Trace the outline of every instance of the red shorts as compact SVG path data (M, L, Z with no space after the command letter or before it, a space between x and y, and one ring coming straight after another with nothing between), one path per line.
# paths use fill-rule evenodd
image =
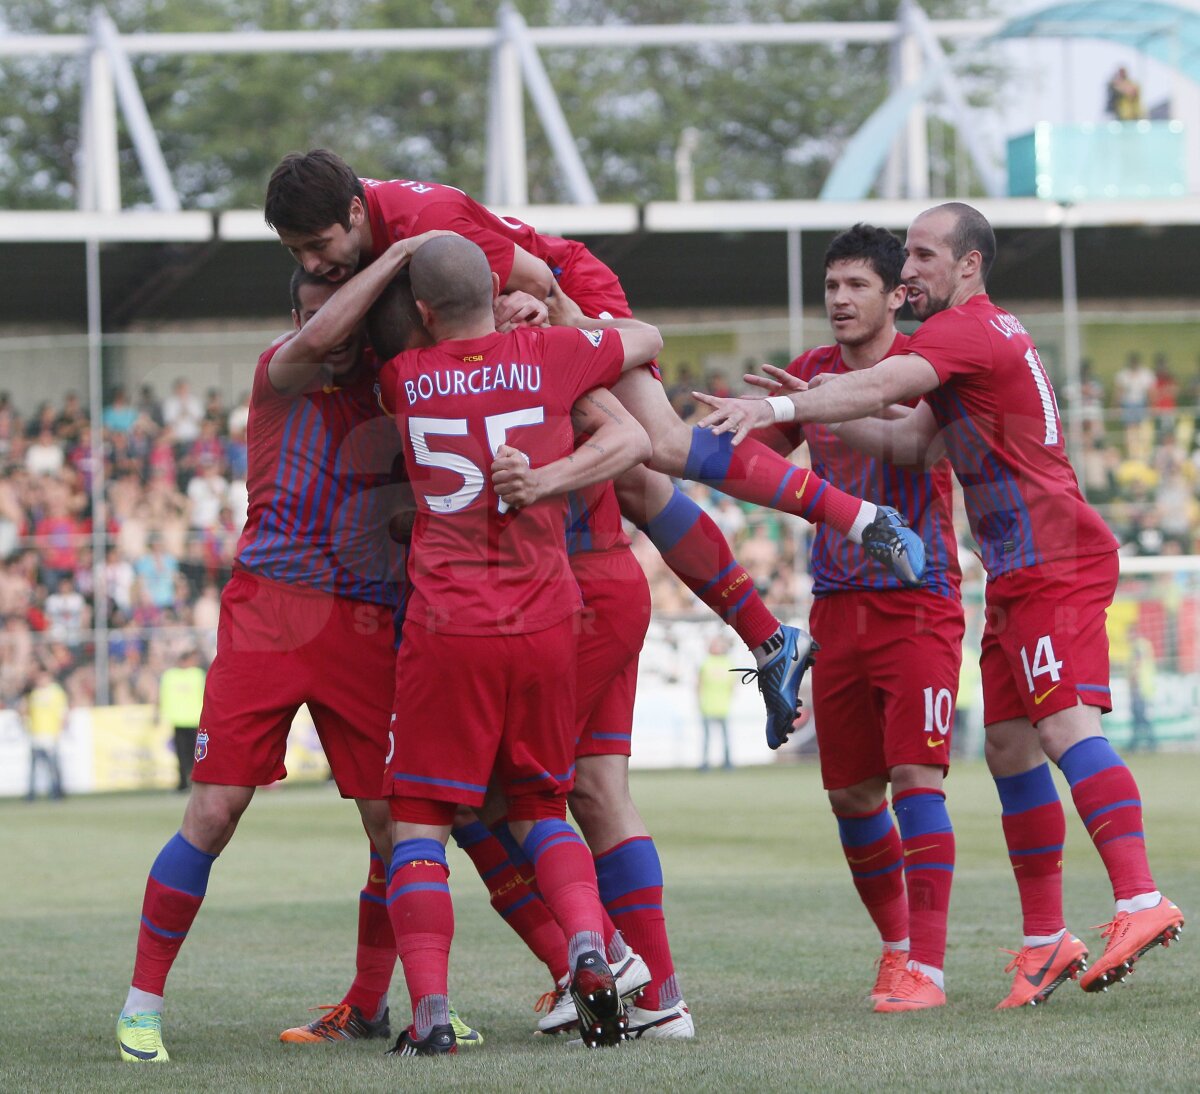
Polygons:
M307 704L339 790L344 797L377 798L386 749L395 664L393 608L344 598L309 587L281 583L238 569L222 592L216 656L207 676L192 779L199 782L241 786L264 786L286 777L284 762L288 732L299 706Z
M571 246L568 258L554 272L567 295L579 305L585 316L596 317L630 318L632 314L624 291L615 273L579 241L568 241ZM661 381L661 373L656 362L652 362L647 366L654 376Z
M552 627L532 633L487 636L455 635L429 631L410 620L406 623L396 666L396 688L384 796L430 799L480 807L491 779L510 798L533 793L567 794L574 780L576 619L573 614Z
M964 619L961 602L922 590L862 591L840 592L816 599L810 615L810 629L820 647L812 672L814 719L824 787L831 790L852 786L875 777L886 777L893 767L906 764L948 767L952 725L959 680Z
M985 725L1026 717L1036 724L1046 716L1081 703L1111 710L1106 612L1113 600L1120 570L1116 551L1107 554L1057 560L1010 571L986 583L986 618L980 662L983 688Z
M570 563L584 599L577 656L577 708L578 712L576 755L630 755L639 656L649 624L651 611L649 586L642 568L628 547L607 551L572 554Z

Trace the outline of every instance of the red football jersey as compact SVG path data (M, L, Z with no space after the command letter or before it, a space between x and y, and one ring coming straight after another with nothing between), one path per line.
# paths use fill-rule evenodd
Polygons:
M389 521L401 502L395 471L400 457L394 431L374 398L374 375L368 371L348 386L329 385L292 397L278 394L269 381L268 364L283 343L279 341L261 355L254 375L247 428L249 513L237 548L236 565L277 581L310 586L349 598L396 607L402 595L403 551L388 534Z
M962 486L968 518L990 576L1060 558L1108 553L1116 549L1116 540L1101 518L1085 501L1068 458L1054 391L1031 337L1017 318L995 306L985 294L978 294L964 304L933 315L911 337L906 352L920 355L935 368L942 385L925 396L941 429L951 463Z
M394 242L436 229L454 231L476 243L484 252L502 287L506 284L514 261L514 244L542 259L556 272L567 266L576 244L558 237L542 235L516 218L501 218L457 188L443 184L410 180L388 180L361 179L365 192L366 204L375 252L369 259L375 259Z
M571 328L527 328L405 352L385 365L380 382L390 390L418 508L411 545L409 622L453 634L523 633L549 628L579 608L579 592L568 567L564 536L565 500L549 498L524 510L502 512L489 478L495 450L503 443L524 452L535 468L569 454L573 449L572 404L588 389L612 384L620 374L624 348L616 331L582 331Z
M827 426L807 422L802 429L789 429L789 440L798 443L801 438L807 440L813 470L820 478L856 496L898 509L926 544L925 588L951 599L958 599L961 578L953 520L951 468L945 459L929 470L899 465L871 457L847 445ZM816 597L853 589L903 589L900 579L871 560L863 549L832 530L828 524L818 524L815 533L810 559ZM787 367L789 373L808 382L823 373L840 374L852 371L843 360L839 345L817 347L802 354ZM898 333L890 348L889 355L906 353L907 337Z

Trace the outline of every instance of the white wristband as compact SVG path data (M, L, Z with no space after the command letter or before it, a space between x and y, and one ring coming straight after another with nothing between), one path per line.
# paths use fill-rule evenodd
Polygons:
M783 395L769 396L766 401L771 407L775 423L779 424L794 421L797 409L795 403L789 396Z

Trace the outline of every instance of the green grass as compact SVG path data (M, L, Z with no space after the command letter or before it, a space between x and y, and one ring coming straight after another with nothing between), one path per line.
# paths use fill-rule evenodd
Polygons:
M950 1006L912 1015L876 1016L865 1001L878 944L851 887L816 773L810 766L742 770L729 774L637 773L634 790L665 861L669 926L678 967L699 1034L690 1044L638 1043L602 1053L568 1049L560 1040L531 1038L533 1001L547 985L545 975L491 910L465 856L451 849L458 936L451 968L453 1001L487 1039L485 1047L449 1060L384 1060L381 1043L307 1047L281 1046L277 1032L304 1019L306 1006L338 1001L352 971L355 906L367 857L355 810L324 786L261 793L213 873L207 900L171 977L165 1029L170 1065L125 1067L117 1059L112 1029L128 983L144 876L157 850L177 826L183 802L173 795L78 798L59 804L0 804L0 993L0 1090L379 1091L430 1089L482 1091L665 1090L1200 1090L1200 960L1189 942L1147 954L1130 986L1091 997L1065 984L1045 1008L997 1013L992 1008L1008 989L1000 949L1019 941L1016 895L1002 845L995 794L981 766L963 764L948 783L959 847L947 971ZM1200 755L1160 755L1136 760L1157 878L1184 911L1200 909L1200 859L1195 848ZM1066 894L1068 923L1099 952L1093 925L1111 917L1109 893L1098 859L1072 816ZM391 998L397 1012L407 1005L399 974Z

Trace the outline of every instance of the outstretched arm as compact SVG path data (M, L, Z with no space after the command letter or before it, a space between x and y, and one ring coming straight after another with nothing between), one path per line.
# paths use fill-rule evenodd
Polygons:
M792 420L829 423L846 422L881 412L892 404L913 398L937 387L940 381L932 365L922 357L912 354L890 357L869 368L840 375L807 391L761 399L720 399L697 391L696 397L713 411L697 424L716 433L734 432L733 443L738 444L754 429Z
M848 445L868 455L900 465L930 467L944 455L944 446L938 436L937 424L930 407L922 402L916 408L899 405L888 406L877 416L839 423L827 423L827 427ZM832 374L819 374L808 383L775 366L763 365L764 376L748 375L744 378L749 384L774 394L789 394L817 388L837 378ZM764 432L763 436L781 436L778 430L773 429Z
M286 395L296 394L306 389L317 376L329 351L351 337L380 293L423 243L434 237L455 234L446 231L434 230L393 243L383 255L345 282L308 322L275 353L268 364L268 378L277 392Z
M573 453L538 468L532 468L523 453L507 445L500 446L491 468L493 486L502 501L510 508L524 508L544 498L559 495L615 477L649 458L652 448L646 432L606 388L597 388L582 395L571 410L575 432L587 435Z

